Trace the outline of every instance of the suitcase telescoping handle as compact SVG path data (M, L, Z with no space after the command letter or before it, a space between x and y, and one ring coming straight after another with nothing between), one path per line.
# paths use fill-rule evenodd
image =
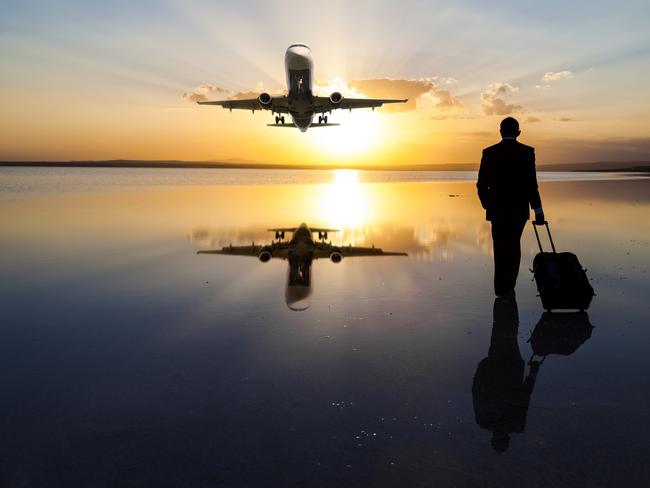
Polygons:
M550 231L550 229L547 220L542 223L537 223L534 221L532 221L533 226L540 251L541 252L543 253L543 249L542 246L537 229L538 224L539 225L545 225L548 233L549 239L554 254L557 254L554 244Z

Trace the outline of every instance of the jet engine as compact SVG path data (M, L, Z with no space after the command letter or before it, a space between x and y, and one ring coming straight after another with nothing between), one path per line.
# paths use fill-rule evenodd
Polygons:
M331 253L329 257L332 262L335 263L340 263L343 258L342 254L339 252L335 251Z
M330 102L334 105L338 105L342 102L343 98L343 95L339 92L333 92L329 97Z
M263 262L264 263L269 262L272 257L272 256L271 252L267 249L263 249L259 252L258 257L259 261Z
M265 92L259 95L258 99L259 103L263 106L268 106L272 103L272 99L271 95Z

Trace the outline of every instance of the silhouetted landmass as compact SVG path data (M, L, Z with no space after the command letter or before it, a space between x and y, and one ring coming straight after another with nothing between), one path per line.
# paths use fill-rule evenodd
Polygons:
M587 171L610 172L650 172L650 161L605 161L601 162L577 163L552 164L539 165L538 170L547 171Z
M376 170L430 171L435 170L441 171L466 170L478 170L478 164L447 164L391 166L387 165L370 166L366 165L330 165L308 164L289 164L254 162L228 162L164 160L104 160L102 161L27 161L23 162L9 161L1 161L0 166L25 167L79 167L102 168L213 168L236 169L285 169L324 170L343 169Z
M222 162L210 161L154 160L123 160L80 161L0 161L0 167L69 167L106 168L194 168L253 169L286 169L323 170L348 169L386 171L474 171L478 170L478 163L425 164L401 165L338 165L298 164L281 164L235 160ZM650 173L650 161L632 161L614 162L601 162L554 164L538 164L538 171L577 171L634 172Z

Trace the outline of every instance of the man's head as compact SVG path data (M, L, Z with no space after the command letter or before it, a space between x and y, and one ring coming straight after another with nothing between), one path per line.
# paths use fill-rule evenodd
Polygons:
M519 123L515 118L511 117L507 117L501 121L500 128L500 132L502 137L513 137L515 138L519 136L521 132L519 128Z
M491 442L493 449L500 453L505 452L509 448L509 444L510 440L508 433L495 431L494 430Z

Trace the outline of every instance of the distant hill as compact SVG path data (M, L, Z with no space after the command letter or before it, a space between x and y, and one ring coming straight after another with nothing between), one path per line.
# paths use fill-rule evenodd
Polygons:
M650 172L650 161L603 161L599 162L573 163L551 164L539 165L537 169L545 171L605 171L646 172Z
M76 161L0 161L0 167L68 167L121 168L219 168L242 169L318 169L322 170L343 169L407 171L473 171L478 170L478 163L421 164L405 165L329 165L269 163L250 161L235 158L225 161L193 161L171 160L122 160ZM600 162L550 164L538 164L538 171L577 171L650 172L650 161L604 161Z
M329 165L309 164L267 163L243 160L236 158L225 161L191 161L169 160L112 160L90 161L0 161L0 166L25 167L83 167L106 168L114 167L121 168L129 167L134 168L218 168L241 169L298 169L321 170L344 169L375 170L433 171L475 170L479 167L475 164L439 164L417 165L372 165Z

